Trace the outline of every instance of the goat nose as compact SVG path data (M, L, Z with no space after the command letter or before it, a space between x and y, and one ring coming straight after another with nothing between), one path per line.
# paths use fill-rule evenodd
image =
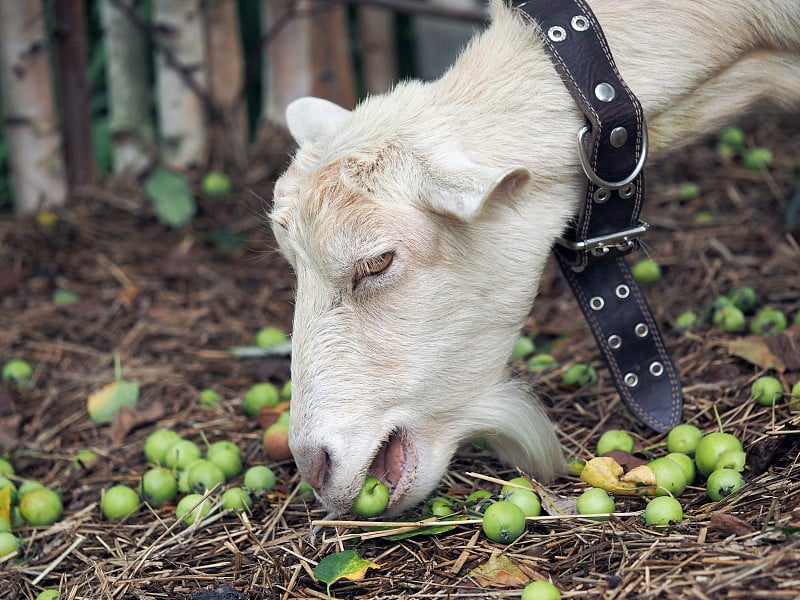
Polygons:
M327 447L323 446L317 449L309 449L310 454L308 463L310 467L309 471L306 475L307 482L317 491L322 490L328 478L331 467L331 462L330 453Z

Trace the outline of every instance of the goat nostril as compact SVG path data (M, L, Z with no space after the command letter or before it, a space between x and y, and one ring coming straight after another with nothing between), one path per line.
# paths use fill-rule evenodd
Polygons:
M324 486L329 474L331 466L331 461L329 452L326 447L322 447L317 452L313 459L308 479L308 483L316 490L321 490Z

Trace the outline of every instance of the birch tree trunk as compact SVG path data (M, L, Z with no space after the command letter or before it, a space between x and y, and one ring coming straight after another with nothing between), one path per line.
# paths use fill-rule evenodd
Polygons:
M100 6L104 41L107 51L106 70L107 86L109 94L109 124L112 142L114 174L122 178L133 179L144 172L150 164L154 148L154 126L151 114L151 99L149 81L149 60L146 41L141 29L133 22L133 15L139 0L101 0Z
M9 153L9 162L15 211L18 215L63 205L66 198L66 185L63 159L61 153L61 137L56 123L46 41L44 35L44 22L41 2L30 1L18 2L0 1L0 91L3 107L3 120Z
M207 75L205 59L205 30L201 0L153 0L155 38L158 44L156 60L156 73L158 121L163 158L173 167L179 169L197 170L204 167L207 159L207 138L203 100L207 95Z
M232 161L239 169L244 169L246 161L247 133L247 116L245 100L240 94L244 85L244 63L238 9L236 0L218 0L205 3L207 30L209 95L214 108L209 129L211 156L211 163L220 167L226 162Z
M319 6L311 16L312 38L312 53L314 74L312 91L313 95L327 99L347 108L352 108L356 102L355 80L353 63L349 43L346 6L333 4L326 6Z
M87 62L88 45L84 0L54 0L52 5L54 22L53 33L56 61L58 65L58 79L60 94L61 118L64 140L64 154L68 185L73 188L91 183L95 175L95 169L92 148L90 98Z
M298 12L304 12L312 6L309 0L261 0L262 32L267 39L264 47L262 79L264 87L263 94L262 130L259 137L272 126L285 127L285 108L293 99L312 94L312 80L311 29L309 19L293 17Z
M394 14L388 10L377 7L364 6L359 9L359 33L361 41L362 65L364 85L367 92L373 94L385 92L390 89L397 77L397 56L395 38L395 29Z

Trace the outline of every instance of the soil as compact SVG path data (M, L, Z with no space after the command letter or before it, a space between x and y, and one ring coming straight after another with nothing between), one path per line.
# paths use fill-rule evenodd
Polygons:
M289 357L240 357L228 348L251 345L256 331L267 324L291 329L293 275L276 251L265 217L272 189L269 177L242 179L235 195L222 199L199 196L200 211L190 225L175 231L158 224L139 188L107 185L80 191L50 226L35 218L0 221L0 363L19 356L36 367L30 388L18 391L8 383L0 394L0 442L21 479L35 479L61 492L64 517L50 527L20 527L15 531L24 542L19 556L0 561L0 598L32 599L44 588L58 588L67 599L184 599L203 591L203 597L288 598L327 597L327 586L313 577L313 569L324 556L349 548L376 565L359 580L333 583L329 591L336 598L518 598L525 580L551 580L566 598L798 598L800 553L800 413L784 398L771 408L755 404L748 395L752 380L765 373L779 376L787 390L800 379L799 325L765 345L743 333L723 333L710 324L708 308L715 298L742 284L755 288L761 305L780 309L792 318L800 309L800 192L800 126L797 119L766 114L743 122L749 146L767 146L776 158L764 173L743 168L740 157L719 154L714 137L706 139L647 169L649 193L643 216L653 225L644 250L664 267L661 280L645 288L685 386L684 420L710 432L720 425L743 441L749 457L748 486L720 502L710 502L700 481L680 497L686 520L663 530L643 525L639 516L647 501L637 497L617 497L618 515L605 522L570 519L531 521L525 534L508 547L488 541L474 521L441 534L390 541L382 534L362 536L358 527L310 525L326 515L317 503L298 494L299 477L291 460L271 462L262 448L263 425L240 409L243 392L252 384L269 380L281 386L289 377ZM638 424L621 404L575 302L554 264L549 264L526 331L556 356L559 366L535 378L519 360L513 366L544 398L569 456L590 459L601 432L615 427L631 431L644 457L664 455L664 437ZM231 439L243 449L246 465L268 463L279 476L275 490L257 497L250 512L237 516L218 512L196 527L175 523L175 502L156 509L145 505L124 521L104 521L99 507L102 491L116 482L136 486L146 467L143 439L158 427L170 427L194 441ZM115 363L122 378L141 384L140 409L154 412L130 432L96 424L86 414L87 397L115 378ZM517 475L477 446L466 445L437 490L460 497L482 486L496 494L500 486L481 477L508 479ZM559 382L567 365L583 361L598 368L599 381L582 389L565 389ZM587 486L576 477L563 477L547 489L554 498L575 498ZM677 314L694 309L704 320L688 335L674 327ZM487 582L474 571L499 556L511 559ZM219 406L200 406L199 391L211 387L223 396ZM74 462L75 455L90 448L101 457L93 466ZM79 301L61 305L52 299L57 289L74 291ZM680 185L690 180L700 185L699 197L681 198ZM764 367L765 346L783 363Z

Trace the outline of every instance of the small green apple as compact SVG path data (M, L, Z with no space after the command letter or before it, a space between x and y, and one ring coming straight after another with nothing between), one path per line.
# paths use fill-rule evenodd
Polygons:
M364 518L369 518L381 515L387 509L389 498L389 491L387 486L380 480L371 476L367 476L363 485L353 504L352 509L353 513Z

